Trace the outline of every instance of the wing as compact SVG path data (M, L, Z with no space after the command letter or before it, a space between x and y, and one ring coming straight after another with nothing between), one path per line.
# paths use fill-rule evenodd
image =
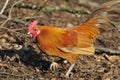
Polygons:
M67 32L63 34L63 36L62 40L60 44L60 46L65 47L75 47L82 48L91 47L89 46L93 45L93 43L94 43L96 38L96 34L94 34L94 30L92 33L92 30L90 30L83 28L78 29L80 28L76 29L70 29L66 31Z
M91 47L82 48L72 47L74 48L66 47L57 47L59 50L65 53L79 54L86 55L94 55L95 49L95 47L93 46L89 46Z

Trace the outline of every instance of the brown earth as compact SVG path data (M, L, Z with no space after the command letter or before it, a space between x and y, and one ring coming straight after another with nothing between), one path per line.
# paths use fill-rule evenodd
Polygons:
M10 20L6 23L5 24L6 19L5 17L1 17L1 14L0 17L0 29L0 80L66 80L65 76L64 75L68 69L70 65L70 62L64 63L62 58L57 57L49 56L44 53L39 49L35 40L30 38L27 34L27 29L28 25L22 24L22 23L18 21ZM10 15L12 18L16 18L27 23L28 21L28 23L38 18L40 26L41 25L50 25L66 27L70 27L75 26L82 23L83 22L88 18L89 14L97 8L103 3L108 1L110 0L56 0L50 0L46 3L44 3L48 0L27 0L22 2L22 3L27 4L27 6L23 5L18 5L13 8ZM101 52L97 57L93 56L84 56L82 55L77 59L76 64L74 68L71 73L70 77L68 80L115 80L120 80L120 54L118 55L110 55L110 53L107 53ZM108 18L116 24L118 29L112 26L106 26L106 30L101 30L101 33L97 40L95 44L96 47L103 47L112 49L120 51L120 13L118 9L119 7L120 9L120 4L116 5L115 10L113 10L109 11ZM66 8L70 10L82 10L82 13L72 12L65 10L59 10L43 9L44 6L49 6L56 7L54 6L62 7ZM55 59L59 64L59 69L55 71L51 71L49 68L50 64L53 59ZM10 0L8 4L8 6L5 10L3 14L4 15L8 16L9 13L11 8L10 7L18 0ZM5 0L1 0L0 6L0 10L1 10L5 2Z

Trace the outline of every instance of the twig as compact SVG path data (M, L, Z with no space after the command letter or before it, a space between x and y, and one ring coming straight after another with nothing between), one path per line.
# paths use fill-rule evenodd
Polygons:
M48 6L43 7L40 11L49 11L47 12L52 11L63 11L75 14L90 14L90 11L86 10L72 10L67 8L54 6L55 7L50 6L52 7Z
M120 50L114 50L109 48L101 47L96 47L96 54L99 53L100 54L105 53L111 55L120 55Z
M29 23L25 21L21 20L17 18L11 18L10 20L16 23L24 24L25 25L29 25ZM5 15L1 14L0 17L4 19L8 19L9 18Z
M12 10L14 6L24 0L20 0L16 2L12 5L12 6L9 12L8 18L1 24L0 28L2 28L11 18L11 16Z
M21 29L10 29L6 27L1 27L1 29L4 29L10 32L17 34L21 34L23 36L28 36L23 33L17 32L19 30L23 30ZM19 19L17 18L10 18L10 20L16 23L27 25L31 24L27 22ZM5 15L1 14L0 17L0 18L7 19L9 18Z
M41 17L40 18L42 17L40 16L27 16L29 17L25 17L22 19L21 20L33 19Z
M75 14L75 13L80 14L90 14L90 11L88 10L72 10L67 8L55 6L45 6L45 5L38 9L37 8L37 6L35 5L28 4L22 3L21 4L14 6L16 7L25 8L34 10L37 9L37 10L41 12L45 11L46 12L59 11L63 11ZM46 3L47 3L47 2L46 1Z
M22 78L27 76L29 75L24 76L26 75L18 75L5 72L0 72L0 75L7 75L17 77L21 77Z
M42 6L43 7L38 7L38 10L43 9L41 8L45 7L49 0L45 0Z
M120 8L119 7L117 8L115 7L114 9L114 7L110 9L110 11L116 13L116 14L120 14Z
M0 14L4 14L3 13L8 4L9 0L6 0L6 1L0 13Z
M110 24L114 27L120 32L120 26L118 25L113 21L109 21Z
M36 12L35 10L34 15L45 6L47 5L45 4L47 4L49 0L44 0L43 3L42 7L40 4L39 6L39 2L36 6ZM38 6L37 7L37 5L38 5Z

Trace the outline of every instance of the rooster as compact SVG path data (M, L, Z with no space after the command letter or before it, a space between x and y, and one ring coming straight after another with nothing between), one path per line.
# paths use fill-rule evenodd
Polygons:
M39 26L38 24L38 20L33 21L29 26L28 28L28 32L32 38L37 38L38 43L39 47L39 48L47 54L53 56L57 56L65 59L71 63L71 65L68 70L66 74L66 76L70 76L69 75L75 64L76 60L79 55L94 55L95 49L94 44L96 40L96 38L99 34L100 33L98 28L103 27L100 20L104 20L102 22L108 22L108 19L106 19L103 17L101 17L99 16L101 12L106 11L112 6L118 3L120 3L120 0L115 0L105 3L91 14L89 18L83 23L77 26L70 28L60 28L52 26Z

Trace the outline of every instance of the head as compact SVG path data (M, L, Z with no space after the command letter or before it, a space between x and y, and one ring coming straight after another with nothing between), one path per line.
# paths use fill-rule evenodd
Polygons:
M35 38L39 35L40 31L37 27L38 21L39 20L36 20L34 21L29 25L28 30L28 35L29 33L31 37Z

